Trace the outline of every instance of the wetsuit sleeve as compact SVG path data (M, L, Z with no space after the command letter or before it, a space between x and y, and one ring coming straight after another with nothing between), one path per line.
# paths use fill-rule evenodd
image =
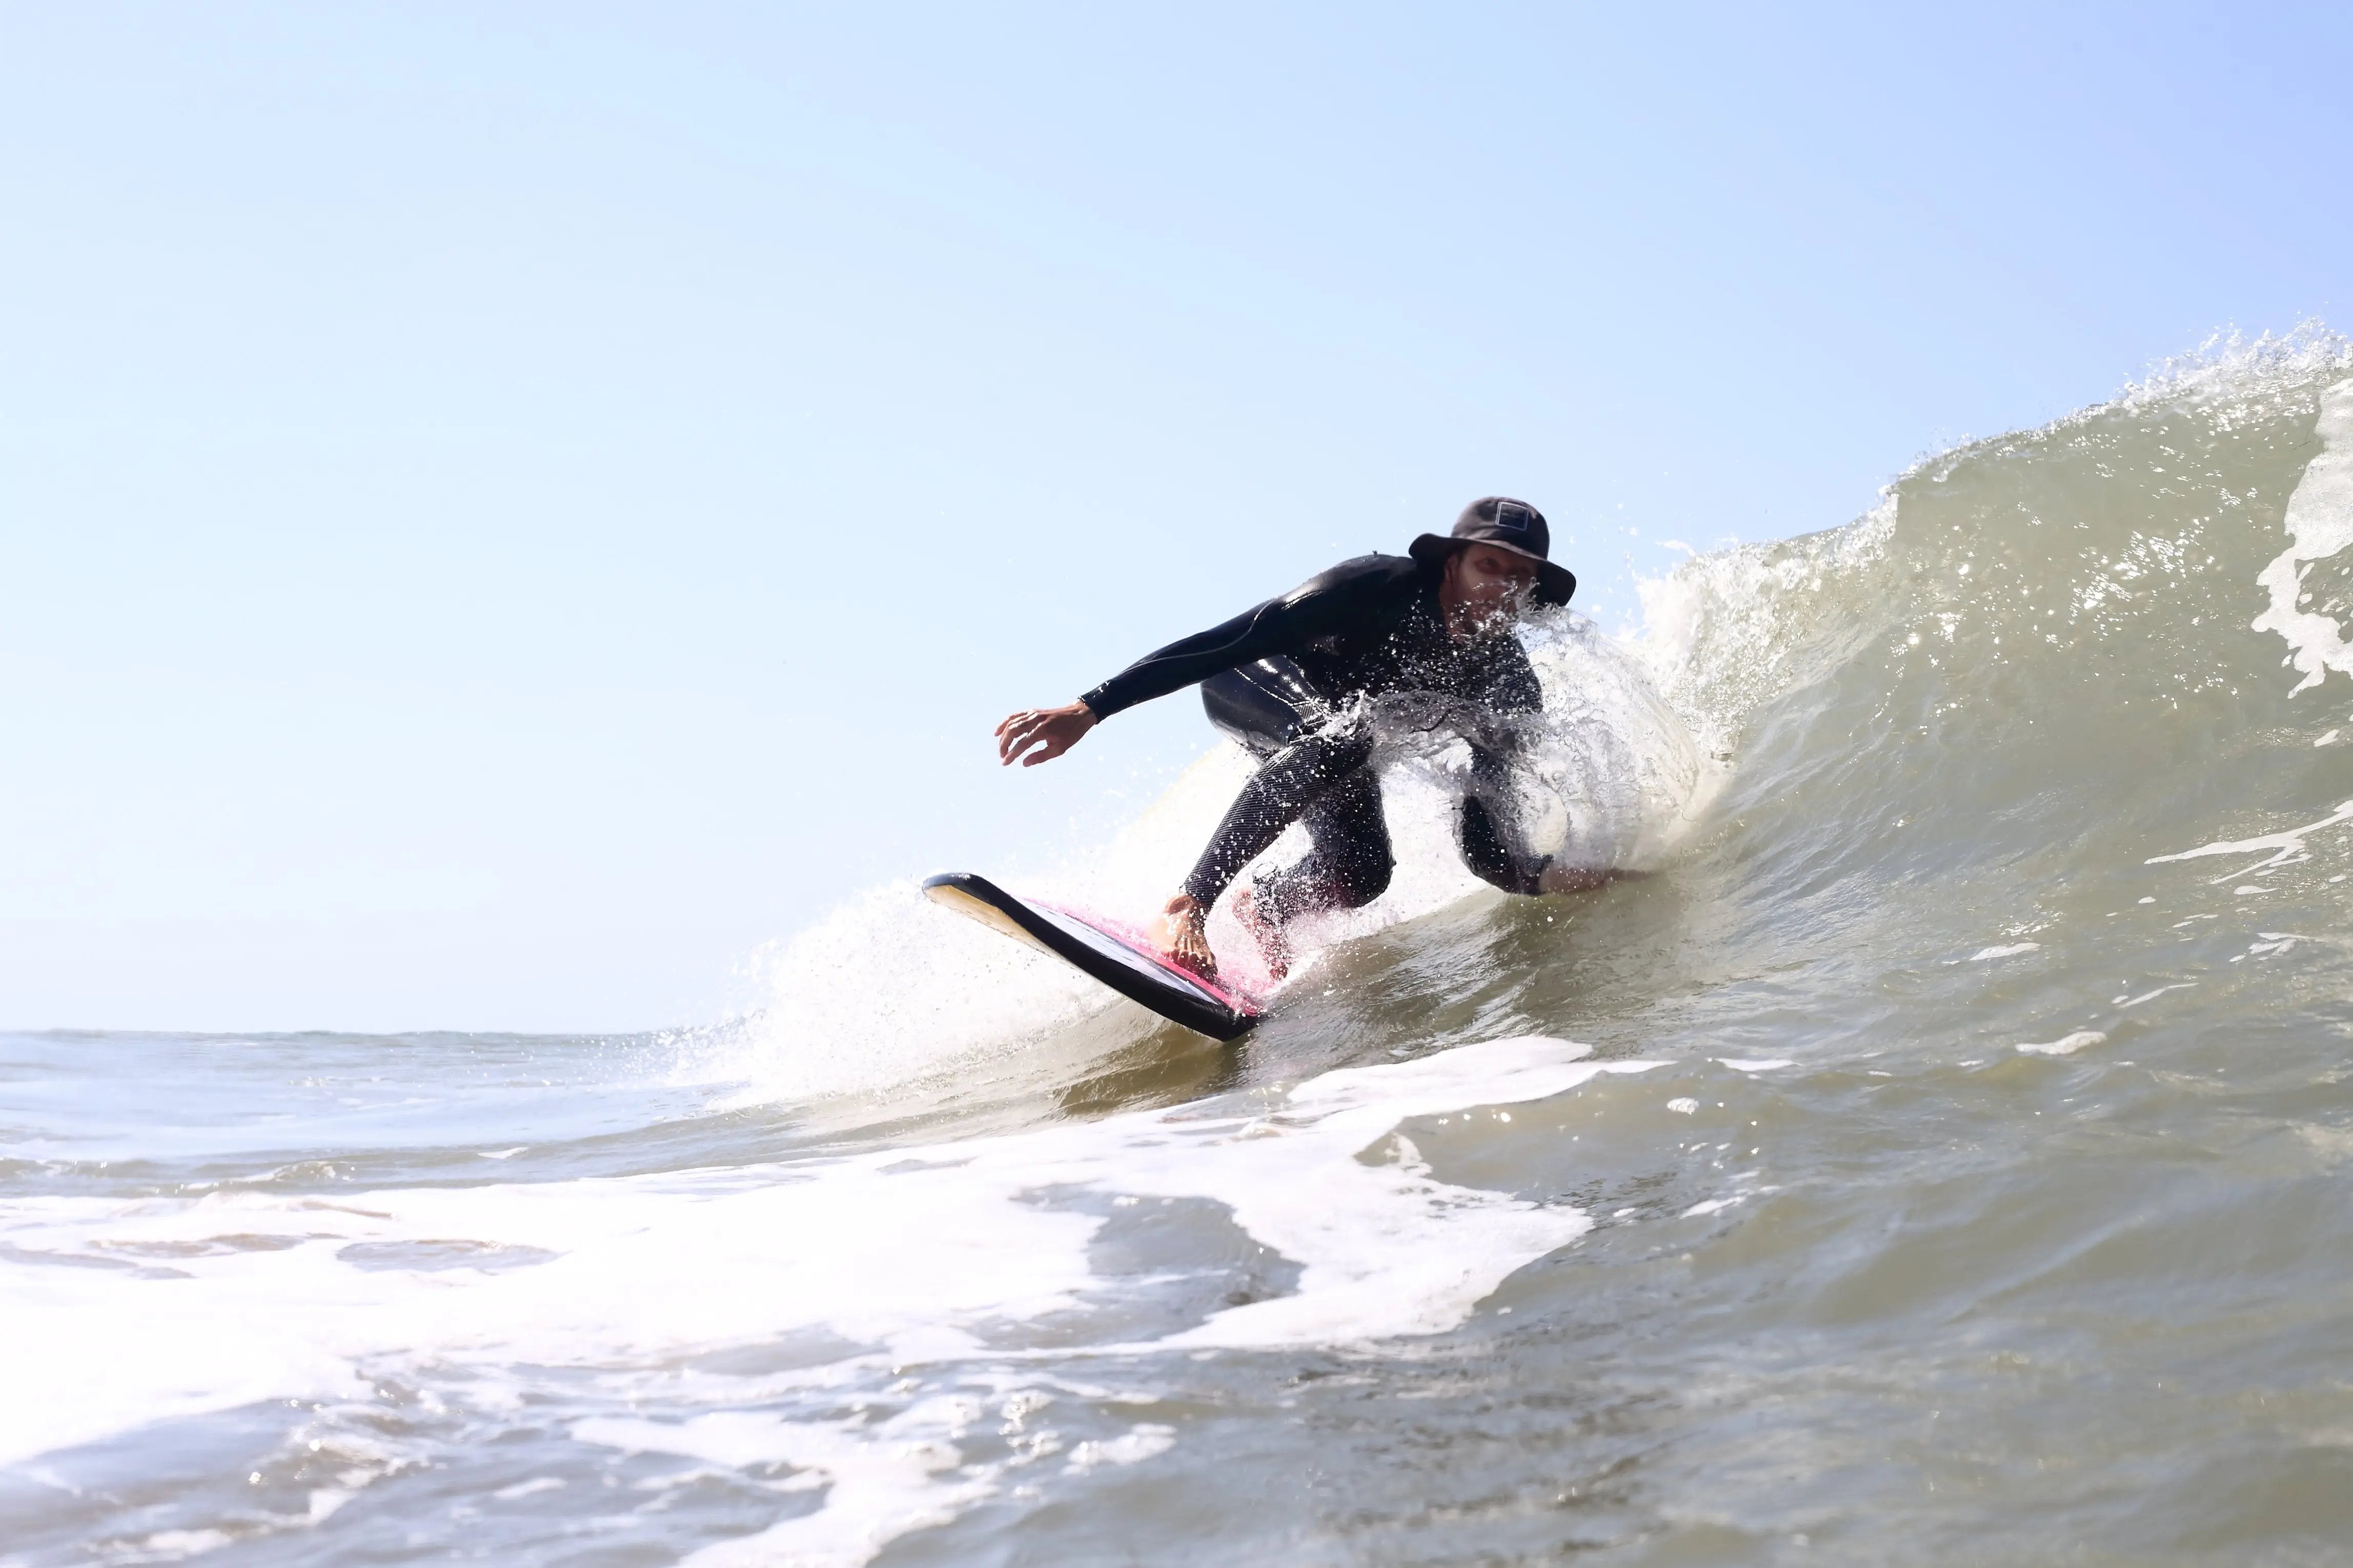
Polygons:
M1290 639L1281 600L1271 600L1209 629L1155 650L1083 695L1081 699L1099 720L1159 696L1163 696L1231 668L1282 651Z
M1276 655L1295 653L1310 642L1340 628L1374 618L1400 616L1410 586L1411 563L1370 556L1333 569L1286 595L1266 602L1222 624L1150 653L1081 698L1099 720L1236 667Z
M1526 750L1527 726L1513 721L1543 711L1543 689L1525 650L1515 637L1499 637L1466 692L1482 720L1502 719L1504 722L1473 722L1465 737L1472 751L1475 767L1493 776L1501 776Z

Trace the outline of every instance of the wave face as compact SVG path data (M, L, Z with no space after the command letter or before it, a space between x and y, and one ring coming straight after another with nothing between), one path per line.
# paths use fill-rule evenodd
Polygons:
M1698 557L1649 589L1639 639L1567 616L1531 634L1548 691L1540 778L1510 809L1564 857L1651 873L1571 898L1509 900L1461 871L1446 836L1461 757L1399 744L1391 761L1400 874L1379 904L1327 923L1268 1024L1237 1049L1199 1042L894 886L766 954L775 1005L689 1039L14 1037L0 1087L0 1328L23 1354L0 1368L0 1534L13 1561L390 1561L474 1551L499 1562L910 1563L1626 1561L2314 1562L2353 1540L2353 1398L2334 1372L2353 1335L2348 1042L2353 1036L2353 353L2316 331L2214 353L2043 429L1967 445L1921 464L1843 529ZM1124 833L1037 889L1131 914L1165 897L1244 773L1218 747Z

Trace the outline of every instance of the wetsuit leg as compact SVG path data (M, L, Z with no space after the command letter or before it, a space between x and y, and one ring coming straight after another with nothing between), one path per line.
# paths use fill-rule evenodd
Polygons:
M1295 864L1261 876L1255 884L1258 906L1277 926L1311 910L1359 908L1377 899L1390 884L1395 859L1385 819L1379 783L1371 767L1360 767L1329 789L1302 819L1311 841L1310 852Z
M1278 923L1310 907L1356 907L1375 899L1387 887L1393 862L1377 779L1370 767L1371 740L1360 731L1314 728L1324 704L1296 665L1287 658L1270 658L1222 673L1203 683L1204 705L1214 723L1264 760L1258 773L1245 784L1184 885L1184 891L1206 905L1213 904L1249 861L1265 850L1293 821L1303 821L1311 838L1311 853L1298 865L1271 878L1261 889L1267 914Z
M1186 881L1182 890L1205 905L1213 904L1245 866L1271 845L1291 824L1306 816L1337 786L1359 773L1369 789L1372 818L1378 822L1377 784L1370 776L1371 738L1358 733L1310 732L1271 754L1241 789ZM1327 833L1345 837L1362 829L1362 806L1325 825ZM1328 845L1336 864L1349 864L1362 858L1347 844ZM1385 827L1377 849L1385 858L1388 847Z

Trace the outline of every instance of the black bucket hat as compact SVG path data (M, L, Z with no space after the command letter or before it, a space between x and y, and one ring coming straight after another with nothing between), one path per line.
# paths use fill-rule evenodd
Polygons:
M1487 543L1531 559L1538 564L1538 580L1533 596L1540 603L1556 606L1567 605L1576 589L1576 578L1570 571L1548 561L1549 530L1543 514L1524 501L1504 497L1485 497L1472 503L1461 514L1449 537L1425 533L1413 542L1408 553L1427 567L1440 570L1455 551L1471 542Z

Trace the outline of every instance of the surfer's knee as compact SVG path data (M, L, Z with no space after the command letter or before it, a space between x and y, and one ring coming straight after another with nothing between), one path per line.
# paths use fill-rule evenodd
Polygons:
M1363 907L1379 898L1390 886L1395 868L1394 857L1385 845L1377 849L1366 847L1352 857L1340 879L1340 907L1352 909Z
M1303 862L1266 874L1252 886L1254 917L1277 928L1301 916L1318 912L1361 908L1377 899L1389 888L1395 862L1385 847L1356 847L1334 853L1332 846L1323 845Z

